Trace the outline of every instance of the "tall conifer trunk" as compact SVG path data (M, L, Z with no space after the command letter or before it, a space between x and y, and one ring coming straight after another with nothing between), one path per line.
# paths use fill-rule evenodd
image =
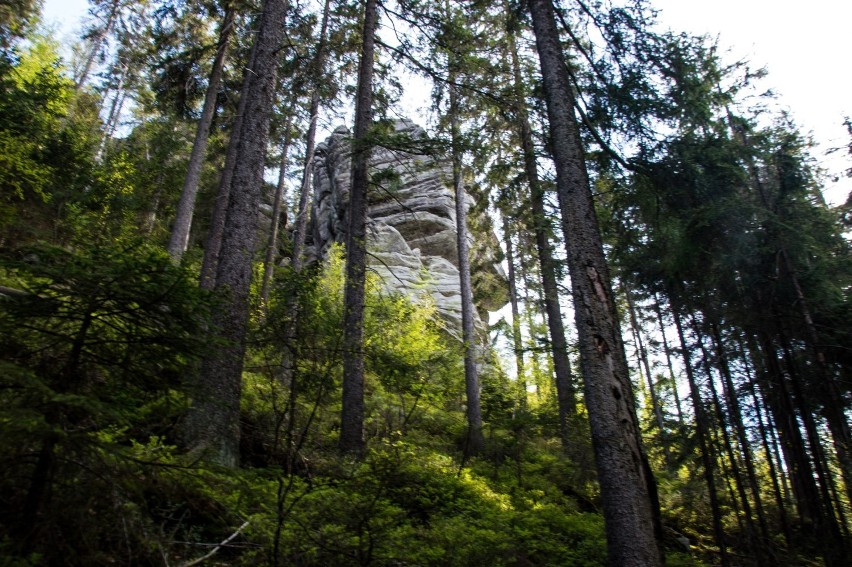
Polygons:
M467 223L467 206L462 178L462 164L458 118L459 109L458 94L454 85L455 73L451 67L450 74L450 108L452 159L452 170L455 201L456 223L462 315L462 335L464 346L464 359L468 431L466 455L477 455L484 447L480 398L479 361L479 345L474 323L473 295L470 268Z
M210 128L214 117L219 86L222 78L227 47L233 28L235 12L230 5L226 10L220 29L216 53L210 74L201 116L199 120L193 145L168 247L169 255L177 262L187 250L200 177L209 137Z
M231 188L238 156L246 111L248 98L248 93L254 78L252 71L255 67L255 59L257 48L256 41L252 46L245 71L235 118L232 127L224 164L220 177L209 230L205 240L203 260L200 272L200 286L205 289L213 289L216 284L216 277Z
M202 364L199 382L187 420L187 433L191 447L196 450L203 450L211 461L224 466L237 466L239 459L239 422L241 382L249 306L249 297L269 126L275 97L278 65L284 36L284 26L287 7L287 0L265 0L260 28L255 43L254 66L250 75L255 76L246 92L245 115L233 177L216 276L216 289L223 297L223 306L214 314L212 333L224 341L223 346L215 350Z
M722 523L721 510L716 485L714 472L715 468L708 437L709 425L703 402L701 398L690 355L690 349L687 343L679 310L672 301L671 309L676 328L681 350L696 422L696 429L711 509L714 534L720 553L720 562L723 567L730 565L724 529Z
M281 215L286 189L286 180L288 156L292 135L291 129L293 114L288 112L284 125L284 139L281 149L281 157L279 165L279 174L274 197L271 218L271 224L267 242L261 288L261 300L264 311L268 306L269 296L276 260L276 253L279 247L279 233L282 228L286 228L287 222L286 213L282 221ZM295 100L292 101L295 106Z
M515 270L514 247L508 217L503 215L503 228L506 250L506 256L509 293L512 317L512 334L513 348L516 364L518 391L518 402L521 410L527 410L527 385L525 376L523 346L520 317Z
M305 158L302 179L299 196L299 202L294 225L292 264L295 271L300 271L302 266L302 255L304 250L307 233L308 221L308 209L311 193L311 185L320 97L319 88L315 85L312 92L309 113L309 126L306 138ZM313 79L317 82L321 81L325 66L327 43L328 26L330 14L330 0L326 0L324 4L320 33L315 57L313 63Z
M366 230L369 176L368 168L371 152L371 145L368 139L368 132L372 122L372 88L374 64L375 34L378 17L376 0L367 0L365 7L361 57L359 69L354 129L351 183L348 212L349 218L346 240L346 275L344 301L343 382L341 423L339 445L342 452L362 454L365 448L364 431L364 372L363 333L365 297L366 257Z
M555 262L547 228L547 218L544 201L544 190L540 182L532 133L522 89L522 79L514 32L510 31L508 35L509 47L512 63L514 87L516 100L517 124L523 152L525 174L530 191L530 204L532 211L536 248L540 269L545 309L552 352L559 413L560 437L564 448L568 447L569 429L569 421L576 416L576 400L574 380L572 375L564 324L560 305Z
M529 4L541 66L563 227L565 234L584 380L584 388L601 491L608 544L608 561L610 565L623 567L660 565L662 561L661 532L655 482L642 446L633 393L615 309L615 305L585 164L578 126L574 113L574 98L550 0L531 0Z

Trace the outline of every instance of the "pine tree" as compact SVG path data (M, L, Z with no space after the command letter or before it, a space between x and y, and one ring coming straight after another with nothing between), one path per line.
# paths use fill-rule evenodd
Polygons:
M191 409L186 421L186 439L194 450L204 452L211 461L224 466L235 467L239 461L239 420L242 373L256 232L268 133L277 84L278 57L284 38L287 4L286 0L266 0L257 37L251 75L255 77L246 89L246 111L234 172L216 277L216 290L222 294L225 303L214 319L212 334L225 342L223 347L203 362Z
M377 0L367 0L365 6L353 138L352 170L346 241L346 277L344 307L343 403L339 444L342 451L361 455L365 449L364 430L364 342L363 338L366 266L366 228L368 197L369 173L368 169L371 150L369 131L372 124L373 86L375 36L378 19Z
M662 562L658 545L659 521L655 482L642 446L632 387L630 382L605 258L588 180L578 126L574 117L574 98L556 26L552 3L546 0L531 0L529 4L541 66L550 130L550 141L557 177L557 187L568 256L584 380L585 401L588 409L606 522L609 551L608 561L612 565L658 565Z

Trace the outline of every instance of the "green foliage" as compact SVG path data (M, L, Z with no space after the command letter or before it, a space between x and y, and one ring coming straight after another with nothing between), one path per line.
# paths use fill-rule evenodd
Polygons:
M27 247L1 259L2 284L13 290L2 296L0 316L0 423L4 432L0 440L0 466L7 473L0 479L1 523L5 532L16 534L17 552L38 552L49 562L76 564L97 561L97 549L106 551L120 545L110 519L139 504L133 479L146 473L148 466L160 466L160 455L169 453L163 439L174 436L175 423L184 407L182 377L206 347L200 338L210 301L195 286L189 274L173 266L165 254L140 244L133 248L118 249L95 246L75 252L48 246Z
M575 514L568 502L553 488L527 490L496 484L468 469L463 469L446 455L399 440L389 440L373 447L362 464L338 462L336 478L326 477L319 471L306 482L298 481L290 485L280 545L282 564L317 565L518 565L603 565L605 558L602 519L596 514Z
M61 219L67 218L65 207L74 197L82 194L92 181L92 156L97 134L97 109L93 107L90 95L75 96L72 82L65 77L57 53L57 45L46 37L32 37L29 47L16 54L0 56L0 227L0 247L30 242L40 238L55 238L62 230Z

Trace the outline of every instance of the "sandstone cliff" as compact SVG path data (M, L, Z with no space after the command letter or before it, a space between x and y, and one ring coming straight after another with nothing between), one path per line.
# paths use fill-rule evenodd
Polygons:
M371 270L379 275L386 289L413 293L429 292L452 335L459 335L461 327L461 307L456 236L456 219L449 161L404 150L375 147L371 161L374 182L369 195L368 228L368 260ZM317 146L314 164L314 196L308 253L321 258L332 243L344 241L350 181L349 131L341 126L324 142ZM471 260L480 329L487 320L487 312L501 308L508 301L506 278L499 263L501 252L495 235L490 230L476 235L467 234L471 245ZM408 120L395 122L395 138L416 142L426 140L426 132ZM471 226L491 226L482 222L471 222ZM473 205L473 199L468 195L468 208Z

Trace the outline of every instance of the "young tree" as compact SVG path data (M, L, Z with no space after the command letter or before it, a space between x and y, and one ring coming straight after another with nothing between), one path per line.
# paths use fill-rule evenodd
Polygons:
M605 516L610 565L660 565L662 560L657 538L659 522L655 483L642 446L634 399L619 327L611 285L584 160L584 153L574 112L574 97L556 24L553 4L548 0L530 0L529 5L540 60L560 206L572 284L585 393Z

